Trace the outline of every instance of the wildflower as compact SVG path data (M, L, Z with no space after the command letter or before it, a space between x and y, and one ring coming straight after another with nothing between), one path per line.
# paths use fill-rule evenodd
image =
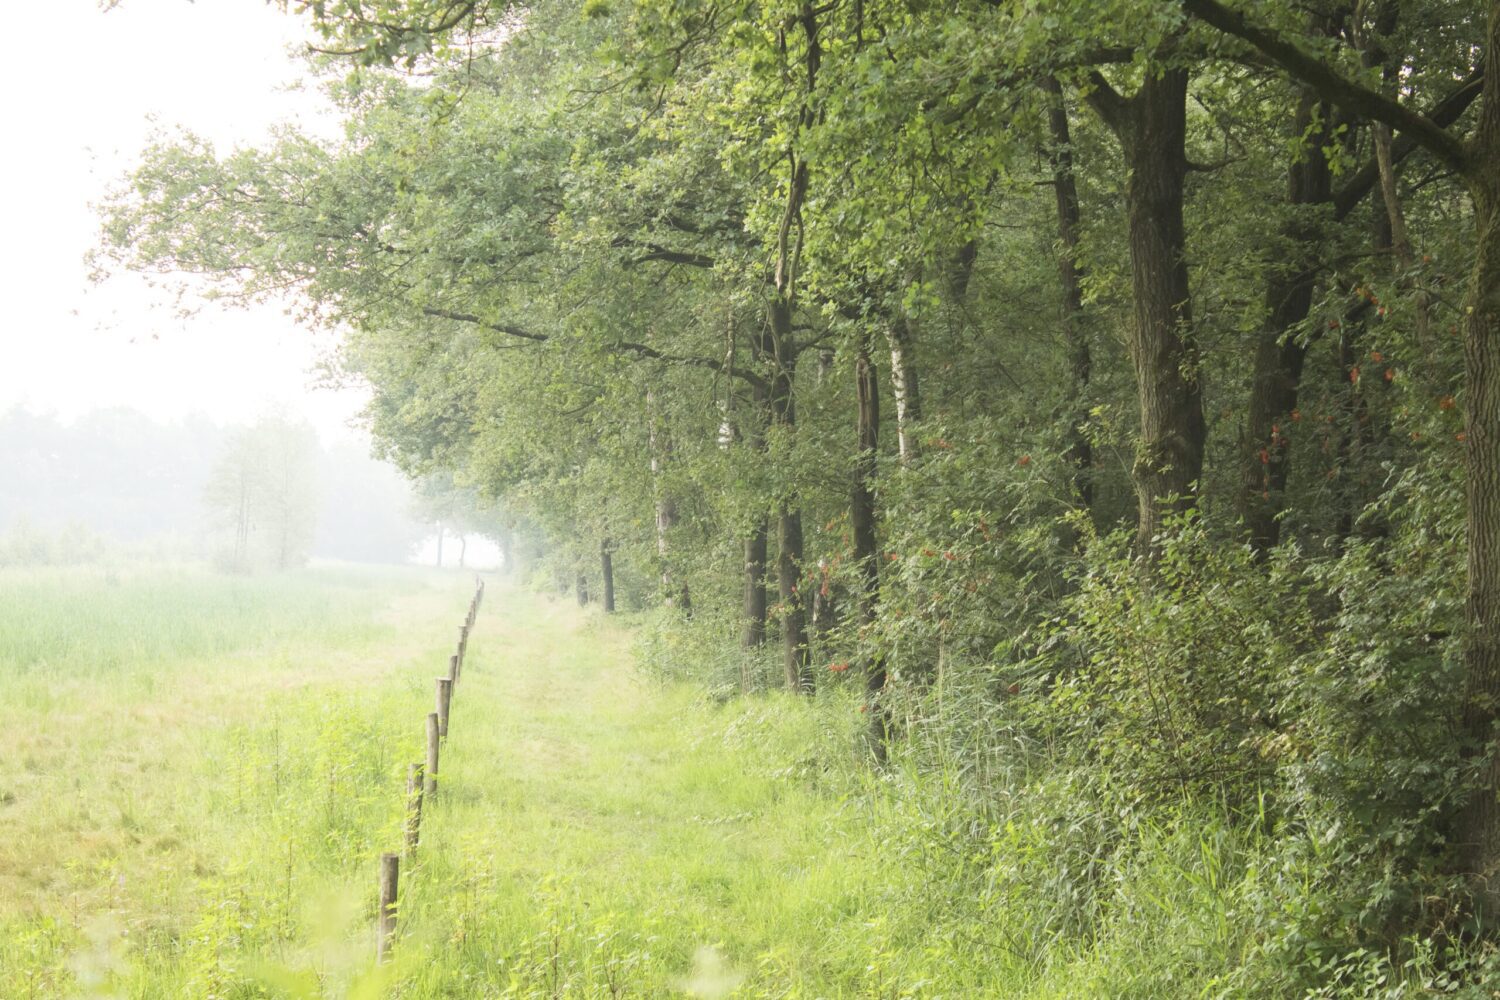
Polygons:
M1031 456L1028 454L1019 457L1017 464L1022 467L1028 466L1031 462Z
M836 663L830 663L828 668L831 672L840 673L848 671L850 667L850 664L846 662L838 662Z

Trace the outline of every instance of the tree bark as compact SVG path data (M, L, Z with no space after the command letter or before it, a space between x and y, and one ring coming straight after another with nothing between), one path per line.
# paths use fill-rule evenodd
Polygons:
M920 456L920 447L914 427L922 420L922 406L914 348L914 331L910 320L897 306L894 317L885 327L890 351L892 396L896 409L898 455L903 465L911 465Z
M879 597L879 568L876 531L877 505L874 487L877 468L879 413L878 380L870 356L869 337L861 334L856 360L857 448L851 489L850 512L854 560L860 587L857 601L858 619L863 630L874 623ZM869 718L871 750L876 760L882 762L886 759L889 727L886 709L880 697L887 680L886 664L876 655L865 666L866 708Z
M777 524L778 544L777 573L785 679L790 690L811 693L814 684L806 626L806 607L798 586L801 578L804 547L800 508L784 496L777 503ZM784 296L777 295L772 302L764 352L773 365L769 397L772 423L789 431L795 427L796 420L793 382L796 360L790 349L792 341L790 304Z
M1486 74L1482 109L1467 174L1476 224L1476 256L1466 306L1464 348L1467 388L1465 403L1468 576L1466 602L1465 683L1461 721L1462 733L1481 772L1460 823L1458 845L1464 869L1475 876L1482 905L1491 915L1500 911L1500 755L1495 752L1496 723L1500 720L1500 72L1493 71L1500 48L1500 0L1490 0L1487 46L1492 70Z
M768 527L765 518L760 518L744 542L744 586L742 647L748 650L757 648L765 644L768 607L766 576L768 552Z
M459 534L460 548L458 562L458 568L465 568L467 541L467 534Z
M1266 282L1266 318L1258 339L1241 448L1241 513L1253 552L1261 559L1280 541L1280 516L1285 509L1285 490L1290 472L1290 441L1287 436L1297 404L1307 341L1292 334L1308 317L1314 294L1321 232L1316 220L1310 217L1306 209L1331 201L1331 174L1321 147L1327 135L1327 109L1312 90L1303 90L1294 120L1295 135L1308 137L1308 147L1298 151L1288 169L1288 200L1294 213L1282 235L1290 250L1284 264L1273 268Z
M1061 252L1058 256L1059 276L1063 294L1061 311L1062 331L1068 355L1072 384L1070 388L1066 455L1073 470L1073 489L1085 511L1091 512L1093 503L1092 447L1086 431L1089 414L1088 388L1091 375L1091 353L1085 321L1082 287L1083 273L1079 263L1080 206L1074 170L1069 121L1059 81L1050 76L1042 79L1039 84L1049 96L1049 130L1052 143L1050 152L1058 229Z
M578 574L576 578L576 594L579 607L586 607L589 602L589 596L586 577L584 574Z
M601 569L603 592L603 605L605 613L613 613L615 609L615 595L612 560L611 541L606 537L601 543L600 550Z
M1120 98L1098 74L1089 100L1122 142L1129 172L1126 190L1134 311L1129 347L1136 376L1140 415L1140 441L1132 472L1139 503L1136 547L1139 554L1153 558L1166 516L1194 506L1206 439L1186 258L1183 201L1187 164L1185 147L1187 72L1179 68L1148 72L1138 91L1129 99Z

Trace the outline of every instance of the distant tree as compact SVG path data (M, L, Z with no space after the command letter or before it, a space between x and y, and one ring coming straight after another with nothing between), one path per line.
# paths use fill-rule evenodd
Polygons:
M474 488L456 483L450 472L438 471L423 477L415 484L413 510L419 519L435 524L437 529L436 565L442 566L444 534L455 534L460 546L458 565L464 567L469 536L476 534L494 541L504 549L509 545L507 538L513 527L504 511L482 497Z
M318 499L315 470L318 447L316 437L309 425L277 416L265 418L232 436L205 488L204 501L217 520L233 532L233 546L228 560L231 568L242 572L264 563L283 570L302 564L307 558L317 521Z

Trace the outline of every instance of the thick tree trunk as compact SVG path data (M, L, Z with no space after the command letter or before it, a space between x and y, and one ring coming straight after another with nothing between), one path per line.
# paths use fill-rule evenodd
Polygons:
M785 679L790 689L810 694L814 684L806 624L806 604L798 586L802 575L804 544L800 508L785 497L778 502L777 515L778 552L777 571ZM784 295L776 295L771 302L769 327L762 353L772 364L769 397L772 422L788 431L795 427L796 417L793 387L796 359L793 348L791 305Z
M615 609L615 596L611 544L610 539L606 538L601 542L600 551L601 572L603 591L603 605L605 613L613 613Z
M768 600L767 585L768 539L769 532L767 518L762 514L755 519L750 534L743 540L743 615L741 639L742 649L751 650L764 645L767 637ZM750 422L746 428L749 444L756 453L763 456L767 446L765 428L770 419L770 407L768 389L757 383L752 389ZM758 338L754 343L754 354L760 359L763 345Z
M778 542L777 577L782 611L781 622L785 675L788 689L809 694L814 686L803 599L798 587L801 576L802 554L804 546L800 511L784 505L778 512Z
M744 542L744 586L742 647L748 650L760 647L765 644L768 607L768 598L766 581L768 542L768 528L765 518L760 518Z
M1284 265L1276 267L1268 277L1266 291L1267 316L1258 341L1248 403L1241 458L1241 512L1253 550L1260 559L1280 541L1280 514L1285 510L1285 490L1290 471L1290 443L1287 436L1297 404L1307 342L1292 332L1307 319L1313 299L1318 262L1319 226L1304 213L1304 207L1325 204L1332 198L1331 176L1322 147L1327 134L1326 108L1320 106L1316 93L1304 91L1293 124L1295 135L1307 137L1308 146L1298 151L1288 171L1288 201L1296 213L1282 235L1289 249Z
M578 574L576 578L576 594L579 607L586 607L589 602L589 596L586 576L583 574Z
M1166 516L1193 506L1202 469L1206 436L1186 262L1183 199L1187 165L1185 147L1187 72L1179 68L1147 73L1137 93L1126 101L1109 89L1101 77L1089 99L1122 141L1129 174L1126 190L1134 311L1129 347L1136 375L1140 414L1140 440L1132 472L1139 503L1136 548L1144 556L1152 556Z
M1465 686L1461 719L1462 735L1472 748L1481 773L1459 826L1458 846L1465 869L1475 875L1482 904L1490 914L1500 913L1500 755L1495 751L1496 725L1500 718L1500 73L1491 71L1485 75L1483 105L1467 174L1476 222L1476 256L1466 308L1464 349L1467 384L1465 404L1468 571L1466 610ZM1487 49L1492 69L1500 52L1500 0L1490 0Z
M862 335L856 360L857 438L858 447L851 489L850 512L854 558L860 589L857 600L858 617L861 627L874 624L879 596L879 568L876 531L877 509L874 488L877 466L879 412L878 379L871 362L868 337ZM886 759L889 728L886 708L879 698L888 678L883 660L875 656L865 666L866 707L869 717L871 749L878 762Z
M1073 483L1075 492L1085 511L1091 511L1093 502L1092 447L1086 432L1089 410L1088 388L1091 375L1091 354L1084 316L1082 286L1083 275L1079 262L1080 207L1074 171L1069 121L1060 85L1054 77L1045 77L1040 84L1049 95L1049 129L1052 142L1051 157L1058 229L1061 251L1058 256L1059 277L1062 289L1062 330L1068 354L1071 379L1068 407L1067 457L1074 470Z

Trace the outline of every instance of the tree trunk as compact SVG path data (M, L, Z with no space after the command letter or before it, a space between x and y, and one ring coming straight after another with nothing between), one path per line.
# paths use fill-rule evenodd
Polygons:
M856 362L857 436L858 447L851 489L850 514L854 559L860 587L857 603L859 622L863 629L874 623L879 596L879 570L876 529L877 509L874 488L877 466L879 412L878 379L871 362L868 336L861 335ZM869 717L871 749L877 761L886 760L889 728L886 709L879 697L888 679L884 662L879 656L870 659L865 668L866 707Z
M1260 559L1280 541L1280 516L1285 508L1285 488L1290 472L1290 442L1287 435L1296 409L1307 344L1293 333L1308 317L1313 298L1321 232L1315 221L1308 217L1303 207L1325 204L1332 198L1331 176L1322 147L1327 135L1327 113L1314 91L1303 91L1293 125L1295 135L1307 137L1307 147L1299 150L1288 170L1288 200L1295 214L1282 235L1290 250L1283 266L1274 267L1266 282L1266 318L1258 340L1241 451L1241 512L1252 549Z
M460 569L465 568L467 541L467 534L459 534L460 550L458 560L458 566Z
M916 436L915 428L922 418L922 409L917 370L914 354L914 332L908 318L901 314L898 307L894 320L886 325L886 334L890 350L892 395L896 408L898 454L903 465L909 465L919 457L920 448Z
M765 644L768 607L768 599L766 579L768 540L768 528L765 518L760 518L744 542L744 587L742 647L748 650L757 648Z
M1125 101L1100 77L1089 99L1122 141L1129 173L1126 190L1134 311L1129 347L1136 375L1140 414L1140 440L1132 472L1139 503L1136 549L1143 556L1153 557L1166 516L1193 506L1202 469L1206 436L1186 262L1183 214L1187 74L1182 68L1148 72L1137 93Z
M1464 350L1467 384L1465 404L1468 571L1466 608L1465 681L1461 729L1481 771L1459 826L1458 846L1465 869L1476 876L1482 905L1491 915L1500 911L1500 757L1495 748L1496 724L1500 719L1500 72L1486 73L1482 110L1467 175L1476 223L1476 256L1466 307ZM1490 0L1487 49L1492 67L1500 50L1500 0Z
M764 645L767 637L768 598L767 590L768 526L766 517L762 514L756 518L750 533L743 541L743 616L741 640L742 649L751 650ZM767 389L758 383L752 389L750 423L746 429L750 446L759 455L764 456L767 445L765 429L770 419L770 403ZM759 361L764 346L760 337L752 342L754 354Z
M442 522L438 522L437 546L435 566L441 569L443 562L444 526Z
M586 577L584 574L578 574L576 578L576 590L578 605L585 608L589 602L589 596Z
M811 693L814 684L806 626L806 606L798 585L801 579L804 545L800 508L784 496L778 501L777 516L778 549L777 570L785 678L790 690ZM796 419L793 387L796 359L793 349L791 305L783 295L777 295L772 300L766 341L762 352L772 364L769 397L772 422L789 431L795 427Z
M1091 512L1093 502L1092 447L1086 431L1089 414L1088 388L1091 375L1091 355L1083 308L1082 271L1079 263L1080 208L1074 171L1069 121L1060 85L1054 77L1044 77L1041 82L1042 89L1049 94L1049 129L1052 142L1051 154L1059 240L1061 245L1058 264L1062 293L1062 328L1069 359L1071 380L1068 412L1067 457L1074 470L1073 479L1074 492L1085 510Z
M613 573L611 544L610 539L606 538L601 542L600 551L601 570L603 591L603 605L605 613L613 613L615 609L615 597Z

